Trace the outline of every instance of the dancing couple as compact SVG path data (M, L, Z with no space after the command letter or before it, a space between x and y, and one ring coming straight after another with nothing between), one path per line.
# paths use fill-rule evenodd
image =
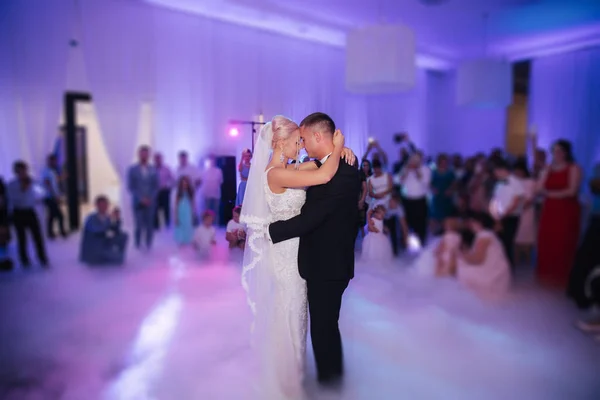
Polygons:
M247 292L249 305L254 314L253 333L253 346L258 356L260 375L257 385L262 399L305 399L302 383L304 377L307 324L307 310L310 316L310 331L319 384L336 385L341 381L343 374L342 343L338 323L343 294L354 274L354 247L359 221L358 206L360 183L356 159L352 151L344 147L344 137L330 117L322 113L312 113L298 125L288 118L277 116L264 126L257 140L240 221L247 226L247 244L243 261L242 283ZM299 163L298 156L303 147L314 161Z

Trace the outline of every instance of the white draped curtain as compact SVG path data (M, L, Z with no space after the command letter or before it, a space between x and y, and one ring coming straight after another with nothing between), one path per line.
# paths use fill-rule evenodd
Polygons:
M249 127L240 127L240 138L228 137L228 120L248 120L262 112L267 119L277 114L283 114L299 121L305 116L317 110L327 112L348 135L348 143L360 147L366 140L366 114L361 110L356 110L358 102L344 91L344 54L340 50L246 28L179 13L167 12L159 9L155 11L156 49L156 88L155 92L156 110L156 147L161 149L172 164L179 150L187 149L196 161L203 155L210 153L238 155L242 149L251 146L251 133Z
M130 221L129 198L126 188L126 176L128 167L132 164L135 158L143 103L149 101L154 90L155 70L155 42L152 9L127 3L88 1L80 1L78 10L81 20L82 48L89 88L97 111L100 129L104 143L114 167L121 179L121 204L126 222Z
M600 160L600 47L575 52L536 59L532 61L530 99L529 97L530 123L537 126L540 146L549 149L552 143L558 139L566 139L572 142L576 159L587 175L591 170L592 165Z

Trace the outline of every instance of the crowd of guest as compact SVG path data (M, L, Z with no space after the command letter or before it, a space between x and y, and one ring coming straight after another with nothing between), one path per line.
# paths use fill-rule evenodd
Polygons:
M152 248L155 231L162 229L172 229L174 242L180 246L190 245L203 255L214 244L214 225L219 223L223 174L212 156L208 157L202 169L189 162L187 151L181 151L178 156L179 164L174 172L164 163L162 153L152 154L149 146L141 146L138 150L136 163L129 168L123 179L130 195L133 220L133 242L136 249L147 251ZM28 165L22 161L15 162L13 166L14 178L7 183L0 179L0 269L13 270L15 265L9 246L13 238L11 226L16 234L18 252L20 264L27 269L31 264L28 249L28 235L32 236L39 263L44 268L50 267L45 241L56 239L57 233L64 238L68 237L62 207L64 192L63 177L55 154L50 154L38 181L30 173ZM128 240L128 234L122 230L121 211L117 208L112 208L108 197L101 195L94 200L95 210L86 217L81 236L79 260L88 265L120 265L125 262ZM245 243L244 229L239 223L239 216L252 156L250 150L244 150L239 164L240 184L233 208L233 219L229 222L225 238L232 248L243 248ZM45 236L41 226L37 208L44 204L46 221ZM236 240L231 239L230 235L236 235Z
M455 276L469 287L477 286L484 291L505 291L512 278L535 260L536 277L542 285L565 289L570 282L578 288L569 290L589 299L582 291L591 271L579 272L584 265L599 265L598 255L592 263L591 246L581 239L582 208L579 197L583 173L574 158L571 143L562 139L554 143L550 150L550 162L546 158L547 154L532 141L533 154L515 159L496 149L487 154L476 154L465 159L462 155L439 154L435 159L426 159L405 134L396 139L400 146L400 157L390 170L387 153L376 141L370 141L361 165L363 188L359 204L363 237L363 260L376 262L386 257L381 254L385 250L395 255L408 247L412 236L427 250L427 269L437 265L433 274ZM598 228L599 197L597 172L589 183L593 199L590 222L585 235L588 243L594 240L600 244ZM372 236L384 231L391 243L389 251L380 243L375 254Z
M364 260L378 262L390 260L410 246L411 239L423 249L423 269L436 276L453 276L470 288L490 292L505 292L515 274L535 260L536 274L541 284L557 288L566 288L581 308L598 302L599 253L596 248L600 240L600 164L588 183L593 198L589 221L582 238L582 211L579 198L583 173L574 158L571 144L561 139L552 145L549 163L546 153L533 143L531 159L507 157L499 150L467 156L442 154L426 159L405 134L395 139L399 146L399 159L390 166L388 155L375 140L370 141L361 164L362 191L358 203ZM215 242L215 226L219 221L223 173L210 156L202 169L190 163L187 152L179 152L177 168L173 171L165 164L160 153L152 155L149 147L143 146L138 149L138 161L128 169L125 179L131 199L131 209L134 220L133 243L138 250L150 250L156 229L171 228L175 243L180 246L193 246L200 254L207 255ZM61 205L63 194L62 176L55 155L49 155L39 183L34 180L26 163L17 160L13 165L14 178L6 184L0 179L0 269L11 270L15 264L7 249L10 242L16 236L19 262L26 268L31 265L28 249L28 235L32 236L37 259L42 267L49 268L45 239L51 240L58 236L68 237ZM122 229L120 210L112 207L107 197L99 196L95 201L95 211L86 218L80 246L80 261L90 265L122 264L126 258L128 235ZM239 184L231 220L227 224L225 239L231 249L244 249L245 231L239 220L252 158L251 150L243 150L238 164ZM44 204L46 220L44 236L36 209L37 204Z

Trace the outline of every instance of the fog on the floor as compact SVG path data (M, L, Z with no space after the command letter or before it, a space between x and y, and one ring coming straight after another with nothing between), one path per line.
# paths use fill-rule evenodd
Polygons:
M220 244L214 261L200 262L191 249L175 247L170 233L162 232L152 253L130 252L125 268L87 269L76 263L78 237L49 245L53 266L51 271L14 272L0 277L0 301L3 321L0 325L0 397L7 399L120 399L192 400L197 399L253 399L251 387L256 380L249 355L248 336L251 318L240 283L241 253L231 254ZM311 399L487 399L593 400L600 391L600 346L572 326L578 314L562 294L540 291L524 275L508 298L501 300L482 300L449 279L434 280L418 276L410 269L413 256L397 260L393 265L375 266L358 264L356 276L345 295L341 320L345 354L346 377L342 393L323 393L316 387L310 345L307 390Z

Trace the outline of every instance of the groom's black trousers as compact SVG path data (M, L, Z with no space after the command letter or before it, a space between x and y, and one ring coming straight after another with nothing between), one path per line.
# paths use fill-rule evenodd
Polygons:
M311 337L319 382L326 382L341 377L343 373L343 356L342 343L338 323L343 294L348 285L349 280L335 281L307 280L307 293L309 308Z

